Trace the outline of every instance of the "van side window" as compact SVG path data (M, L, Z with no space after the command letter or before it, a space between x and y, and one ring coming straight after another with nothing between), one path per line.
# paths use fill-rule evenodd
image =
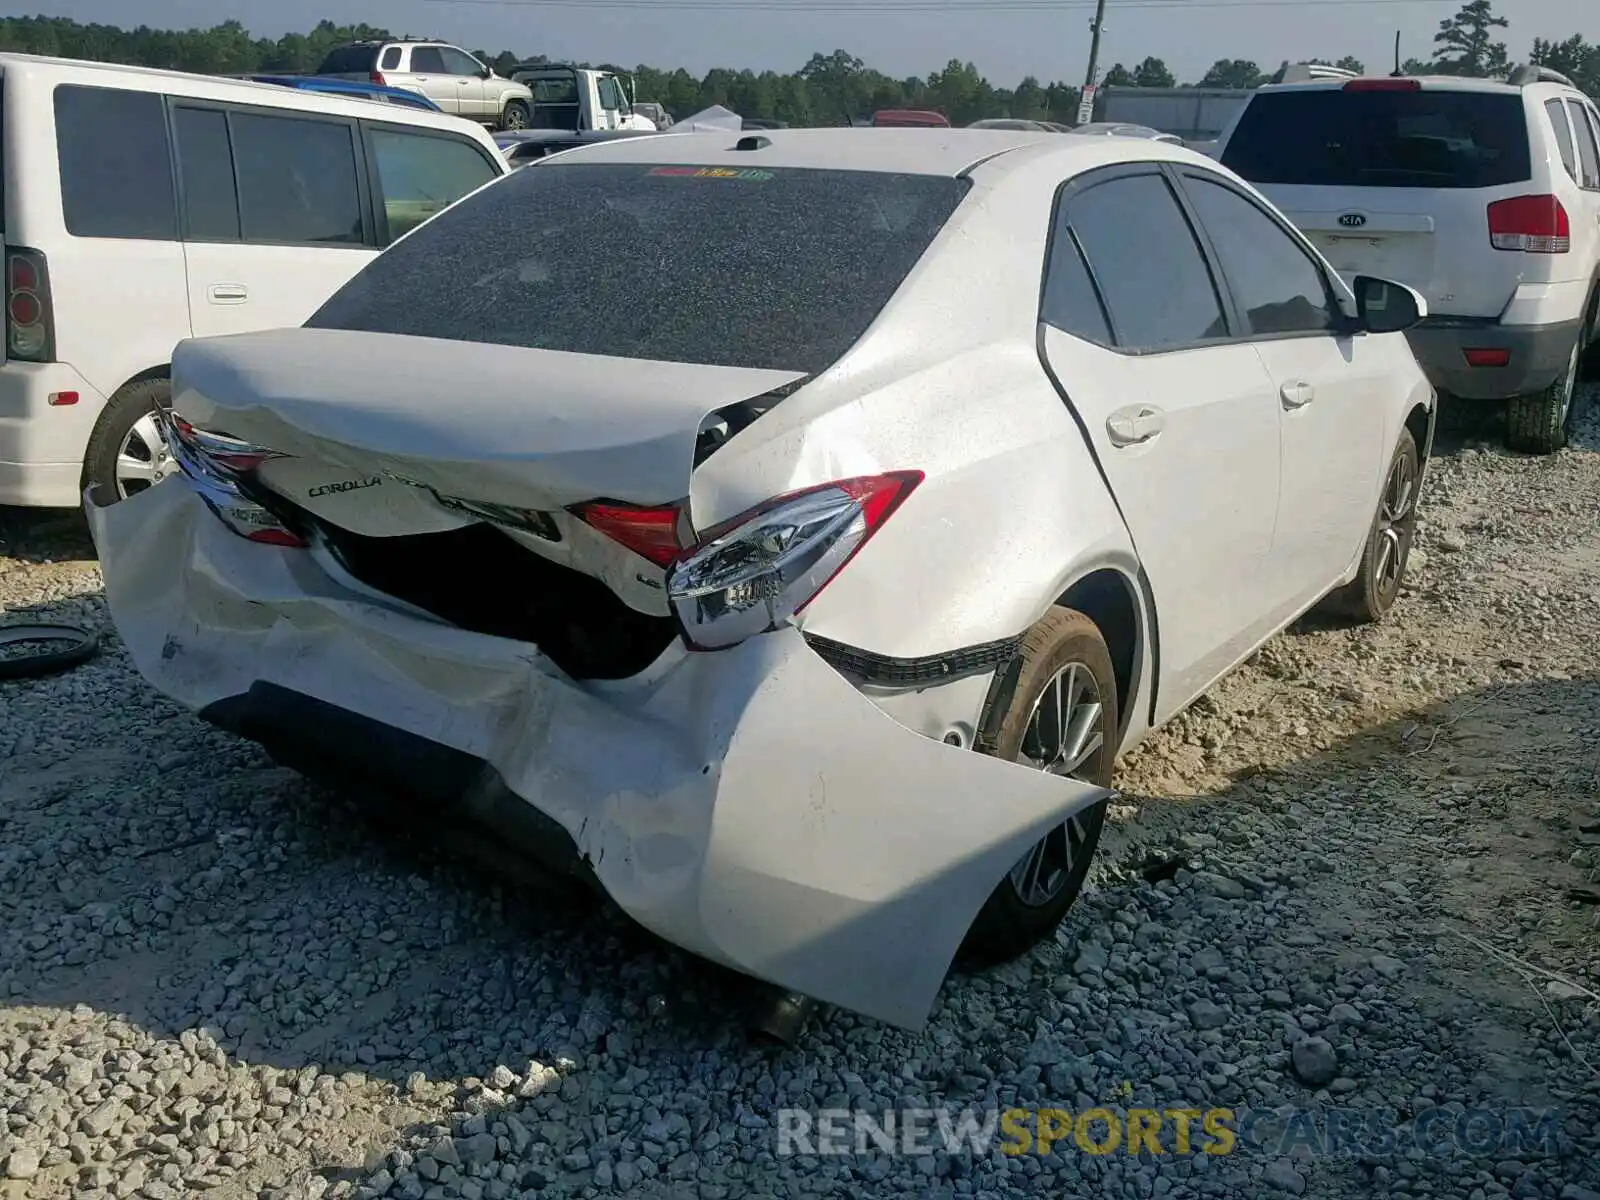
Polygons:
M387 219L389 240L393 240L499 174L475 145L457 137L409 133L391 129L371 129L369 133L378 169L378 182Z
M201 241L239 241L241 232L238 202L226 114L220 110L179 107L174 112L174 130L176 135L184 217L183 238Z
M163 98L157 93L61 84L55 90L54 105L62 207L68 233L80 237L156 240L177 239L176 199Z
M305 118L233 113L230 122L238 182L242 235L247 242L329 245L362 245L364 234L353 125L338 122Z
M1552 99L1545 102L1546 113L1557 142L1560 157L1569 175L1576 181L1579 176L1572 131L1569 127L1563 103L1558 99Z
M1600 189L1600 147L1596 141L1596 132L1587 120L1585 107L1576 101L1570 99L1567 103L1574 124L1581 170L1580 184L1586 189Z

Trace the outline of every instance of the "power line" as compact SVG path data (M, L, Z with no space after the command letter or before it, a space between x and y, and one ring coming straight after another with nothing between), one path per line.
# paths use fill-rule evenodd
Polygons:
M1052 12L1095 9L1096 0L820 0L806 4L795 0L422 0L437 5L564 9L571 8L643 11L691 11L737 13L760 12L800 14L901 13ZM1116 11L1142 10L1295 9L1311 10L1327 7L1396 7L1404 5L1459 4L1460 0L1121 0Z

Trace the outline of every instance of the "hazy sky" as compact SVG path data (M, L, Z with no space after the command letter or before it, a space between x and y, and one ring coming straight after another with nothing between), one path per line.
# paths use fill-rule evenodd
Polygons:
M1081 83L1087 60L1092 0L920 0L600 0L600 4L546 0L179 0L46 0L42 8L50 14L127 26L188 27L237 18L254 34L272 37L312 27L319 19L377 24L399 32L441 37L470 47L630 65L684 66L698 75L712 67L794 70L815 50L846 49L891 75L926 74L954 57L973 61L993 83L1009 86L1026 74ZM1402 30L1402 54L1426 58L1439 21L1460 6L1457 0L1109 0L1101 67L1158 55L1183 81L1197 78L1218 57L1244 57L1270 69L1286 58L1358 56L1373 70L1390 68L1394 31ZM1525 59L1533 37L1600 36L1600 3L1595 0L1500 0L1495 9L1512 21L1504 35L1514 60ZM7 3L4 7L19 16L40 8Z

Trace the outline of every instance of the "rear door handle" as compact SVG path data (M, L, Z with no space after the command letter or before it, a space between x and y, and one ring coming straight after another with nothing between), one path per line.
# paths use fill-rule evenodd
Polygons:
M1108 434L1113 445L1121 447L1146 443L1158 436L1164 428L1164 415L1159 410L1146 405L1120 410L1112 414L1107 421Z
M209 287L208 296L211 302L219 304L241 304L247 302L248 292L246 286L238 284L214 284Z
M1284 409L1292 411L1302 408L1311 403L1315 395L1314 387L1303 380L1296 380L1281 386L1280 395Z

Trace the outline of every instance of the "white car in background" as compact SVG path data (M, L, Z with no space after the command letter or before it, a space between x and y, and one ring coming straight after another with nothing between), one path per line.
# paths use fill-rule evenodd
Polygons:
M680 134L578 148L469 197L381 256L298 329L188 342L178 351L168 438L185 476L90 515L115 625L142 673L159 691L313 774L372 781L427 811L430 828L486 820L501 840L590 877L637 921L679 946L769 982L909 1028L922 1025L955 953L1004 960L1051 936L1081 887L1101 829L1115 761L1298 615L1324 601L1362 620L1382 617L1400 590L1433 423L1433 395L1401 333L1425 308L1408 288L1364 278L1353 293L1270 204L1207 158L1159 141L920 128Z

